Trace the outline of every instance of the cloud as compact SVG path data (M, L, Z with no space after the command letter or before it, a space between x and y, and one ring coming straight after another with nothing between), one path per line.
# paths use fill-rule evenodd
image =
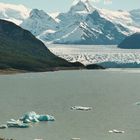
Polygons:
M97 3L102 2L105 4L112 4L112 0L102 0L104 1L100 0L89 0L89 1Z
M104 0L104 4L112 4L112 0Z

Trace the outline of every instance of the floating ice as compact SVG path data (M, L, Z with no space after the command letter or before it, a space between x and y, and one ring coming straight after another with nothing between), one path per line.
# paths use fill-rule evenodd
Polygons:
M7 122L7 124L8 128L12 127L19 128L27 128L31 126L28 124L23 123L22 121L16 120L11 120Z
M28 112L30 113L26 113L25 115L20 118L20 120L24 122L25 123L35 122L46 121L54 121L55 119L53 116L49 115L44 115L40 114L42 115L37 114L34 112Z
M109 130L109 133L125 133L125 131L124 131L113 129L114 130Z
M140 102L137 102L134 104L139 106L140 104Z
M73 110L78 110L87 111L92 110L92 107L87 107L79 106L75 106L70 108Z
M53 116L49 115L39 115L39 116L38 120L41 121L54 121L55 119Z
M1 125L0 128L1 129L13 127L18 128L27 128L31 126L31 125L29 124L38 122L43 121L54 121L55 119L53 116L49 115L44 115L40 114L42 115L36 114L36 113L32 111L33 112L29 112L23 115L19 120L11 119L10 118L10 122L9 120L6 125Z
M71 140L80 140L80 138L71 138Z
M5 123L4 125L0 125L0 129L3 129L8 128L8 127Z
M38 117L39 119L39 115L32 111L32 112L27 113L23 115L23 116L19 119L25 123L38 122L39 122Z

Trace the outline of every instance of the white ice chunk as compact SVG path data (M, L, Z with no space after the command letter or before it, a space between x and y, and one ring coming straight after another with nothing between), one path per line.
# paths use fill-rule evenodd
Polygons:
M75 106L70 108L73 110L78 110L87 111L92 110L92 107L87 107L79 106Z
M4 125L0 125L0 129L3 129L8 128L8 127L5 123Z
M113 129L114 130L110 130L107 132L112 133L125 133L125 131Z

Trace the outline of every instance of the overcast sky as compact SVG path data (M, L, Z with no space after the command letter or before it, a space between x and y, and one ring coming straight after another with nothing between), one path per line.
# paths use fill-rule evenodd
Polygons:
M22 4L30 8L36 8L45 10L47 12L64 12L68 11L68 10L72 4L73 2L73 0L0 0L0 2L16 4ZM93 5L97 6L97 7L110 9L117 10L121 9L124 10L140 9L140 0L111 0L113 1L109 0L90 0Z

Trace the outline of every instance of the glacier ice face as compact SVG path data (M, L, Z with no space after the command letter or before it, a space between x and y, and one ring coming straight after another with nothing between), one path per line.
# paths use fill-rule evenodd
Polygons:
M132 49L122 49L115 47L117 46L99 45L85 45L87 46L79 45L54 45L50 44L48 48L55 54L58 56L63 58L71 62L80 62L86 65L91 64L95 64L99 63L105 65L103 66L111 67L124 66L129 68L130 67L140 67L140 50L136 49L130 50Z

